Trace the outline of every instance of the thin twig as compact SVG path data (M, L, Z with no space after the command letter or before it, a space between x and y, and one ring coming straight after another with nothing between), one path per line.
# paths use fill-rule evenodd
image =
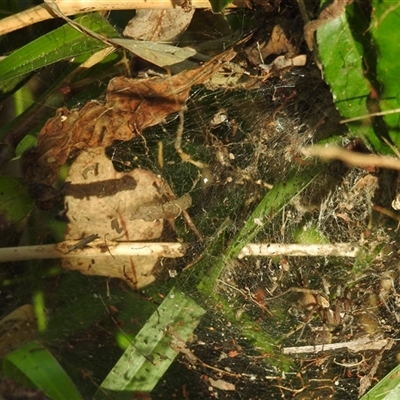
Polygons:
M254 298L252 293L251 293L249 289L247 295L245 292L238 288L225 282L222 280L218 279L217 281L232 289L233 289L241 294L246 300L248 299L264 311L266 311L272 318L273 316L273 315L267 308L267 307L256 300Z
M113 256L155 256L173 258L185 256L188 245L176 242L171 243L125 242L110 242L106 245L103 239L96 239L82 248L75 247L82 241L65 241L57 244L53 244L33 246L25 246L4 248L0 248L0 262L39 259L69 258L73 258L77 257L82 258L110 257L107 249L111 252ZM73 246L74 250L70 251Z
M380 350L384 347L387 346L391 339L381 339L377 340L371 337L362 337L362 338L352 341L319 345L311 346L305 346L289 347L283 348L283 354L297 354L312 353L316 353L324 351L332 351L340 349L347 348L348 350L356 352L368 350Z
M383 111L372 113L356 117L345 119L340 121L340 124L343 124L360 120L364 119L368 119L373 117L389 115L393 114L400 113L400 108L396 108L398 109L395 109Z
M395 157L374 155L372 154L363 154L347 150L338 146L327 146L317 145L302 149L302 153L309 157L317 157L328 160L336 159L344 162L352 166L361 167L369 167L374 166L380 168L385 168L389 169L400 170L400 160Z
M322 244L253 244L251 243L244 246L237 258L241 258L249 256L328 256L351 257L356 257L360 249L357 245L350 243Z
M155 9L168 9L180 7L180 1L162 0L134 0L130 1L108 0L58 0L57 5L61 12L67 16L95 11L110 10ZM44 3L19 13L3 19L0 22L0 36L39 22L54 18L56 17L53 11L49 5ZM192 0L192 8L210 8L210 4L208 0ZM226 7L245 7L245 0L234 0L232 4Z
M183 257L191 243L165 242L110 242L106 244L103 239L97 239L87 244L83 248L79 248L81 240L74 241L70 240L55 244L32 246L24 246L4 248L0 248L0 262L39 259L70 258L78 257L83 258L104 257L108 257L110 251L113 256L157 256L170 258ZM360 247L352 243L320 244L316 245L310 244L256 244L250 243L244 247L237 257L241 258L251 256L263 256L267 257L276 256L311 256L315 257L326 256L349 257L356 257L360 251Z

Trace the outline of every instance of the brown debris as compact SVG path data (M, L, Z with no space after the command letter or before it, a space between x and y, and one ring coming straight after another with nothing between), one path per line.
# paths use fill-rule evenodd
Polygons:
M25 180L31 184L36 183L51 185L55 182L60 167L72 156L76 155L77 151L94 147L105 147L110 145L116 140L127 141L140 134L145 128L156 125L169 115L180 110L188 97L192 85L200 84L210 78L220 67L222 63L231 60L235 55L234 51L230 50L214 58L196 69L185 71L174 76L164 77L154 77L146 79L130 79L123 77L117 77L111 80L108 86L105 104L98 101L90 101L81 110L75 109L69 110L65 107L57 110L56 116L48 121L39 133L37 148L31 149L24 153L22 157L22 171Z
M123 32L124 37L128 37L138 40L147 40L162 43L175 43L186 30L190 23L194 14L195 9L193 8L187 12L179 7L174 9L149 9L137 10L134 18L129 21Z
M314 35L315 31L330 21L337 18L341 16L345 10L345 7L352 3L354 0L334 0L333 3L328 6L322 11L317 19L309 22L305 25L304 30L304 38L311 52L314 48Z
M294 57L297 53L297 49L290 41L282 27L279 25L275 25L271 33L269 40L265 41L261 43L257 43L249 49L245 51L249 60L249 61L256 65L263 63L265 59L271 55L280 55L284 54L288 58Z

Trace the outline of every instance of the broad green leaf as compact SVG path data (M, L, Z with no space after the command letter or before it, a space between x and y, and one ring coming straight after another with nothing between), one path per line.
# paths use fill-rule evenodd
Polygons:
M363 65L364 47L357 39L366 29L360 19L362 14L354 2L341 16L329 22L317 30L317 39L319 56L323 66L324 78L330 86L336 106L344 119L363 116L369 114L368 103L371 87L370 82L364 77L365 69ZM388 150L370 124L363 121L352 122L348 124L349 129L352 134L363 139L367 139L376 151L387 152Z
M380 107L381 111L386 111L400 108L400 87L398 62L398 58L400 54L400 4L397 2L384 2L375 0L373 3L373 12L371 26L371 33L377 46L378 54L376 70L378 79L382 86L382 92L380 96ZM400 123L400 115L399 113L384 116L383 118L388 129L389 136L396 145L400 148L400 137L399 133Z
M25 217L35 204L33 199L30 194L28 189L24 183L20 179L11 177L0 176L0 230L3 230L20 221Z
M5 93L10 91L28 74L36 70L63 60L68 59L88 53L88 56L101 49L107 46L102 42L79 32L67 24L37 39L25 46L19 49L0 62L0 92ZM103 18L98 13L81 16L76 21L91 30L100 33L106 37L114 37L118 35L112 26Z
M43 391L45 395L54 400L83 400L72 381L58 362L48 350L38 343L32 342L23 347L7 355L3 360L3 366L2 371L5 376L15 379L18 375L16 371L23 375L36 388Z
M387 375L382 379L366 394L360 400L396 400L400 398L400 364Z
M205 311L190 298L176 289L172 289L154 314L153 314L103 382L94 399L131 399L134 391L151 392L178 354L172 343L178 340L182 345L188 341Z

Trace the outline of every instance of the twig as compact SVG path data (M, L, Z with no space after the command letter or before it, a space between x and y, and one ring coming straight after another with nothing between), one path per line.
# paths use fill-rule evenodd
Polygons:
M83 248L89 244L90 243L99 238L98 234L92 234L80 240L79 242L72 246L68 249L68 253L78 249Z
M272 318L273 316L273 315L267 308L267 307L256 300L254 299L253 295L248 288L248 294L245 293L245 292L238 288L227 283L222 280L218 279L217 281L238 292L245 298L246 301L248 299L264 311L266 311Z
M173 1L169 0L134 0L130 1L108 0L58 0L57 5L61 12L67 16L95 11L110 10L155 9L167 9L180 7L180 0ZM49 5L44 3L19 13L3 19L0 22L0 36L39 22L54 18L56 17L53 11ZM208 0L192 0L192 7L197 8L210 8L210 4ZM245 7L245 0L234 0L232 4L226 7Z
M69 240L60 243L35 246L27 246L0 248L0 262L26 260L57 258L64 258L83 257L87 258L100 257L106 257L105 251L106 247L113 256L138 256L157 255L170 258L183 257L190 244L173 242L169 243L129 242L111 242L106 245L103 239L96 239L80 248L81 244L81 240ZM263 243L248 243L238 255L238 258L253 256L263 257L280 256L297 256L320 257L332 256L339 257L356 257L361 249L357 245L350 243L322 244L285 244Z
M394 212L383 207L377 205L373 205L372 208L374 210L396 221L400 224L400 216L399 216Z
M390 110L377 112L364 115L356 117L345 119L340 121L340 124L343 124L369 118L380 116L391 115L391 114L400 113L400 108L398 108L396 109Z
M368 350L380 350L386 346L391 342L391 339L381 339L377 340L368 336L352 341L319 345L311 346L307 346L289 347L283 348L283 354L297 354L312 353L316 353L324 351L332 351L340 349L347 348L348 350L356 352Z
M58 6L58 3L54 0L44 0L44 1L58 17L63 19L75 29L79 32L83 34L86 34L95 38L101 41L107 45L109 45L109 44L105 38L80 24L77 23L71 19L63 13Z
M110 257L106 250L106 245L103 239L96 239L82 248L75 247L82 241L66 241L56 244L0 248L0 262L39 259L70 258L78 257L83 258ZM113 256L142 256L157 255L161 257L175 258L184 256L188 245L175 242L171 243L123 242L109 242L107 247ZM73 251L69 250L74 247Z
M106 244L103 239L97 239L82 245L82 241L66 241L56 244L0 248L0 262L39 259L70 258L78 257L82 258L105 257L110 255L105 251L107 250L114 256L141 256L156 255L169 258L183 257L191 243L165 242L110 242ZM321 244L315 245L311 244L254 244L250 243L244 247L237 257L241 258L251 256L326 256L349 257L356 257L360 251L360 247L352 243Z
M356 257L360 249L357 245L350 243L324 244L254 244L250 243L245 246L238 255L238 258L242 258L248 256L328 256L351 257Z
M317 157L328 160L336 159L344 162L352 166L363 167L369 167L373 166L381 168L400 170L400 159L388 156L381 156L370 154L364 154L351 151L345 149L337 146L326 146L317 145L302 149L303 154L310 157Z
M169 325L166 330L172 338L172 339L169 345L172 349L178 353L182 353L191 364L194 365L198 363L204 367L212 370L224 375L240 378L241 374L231 372L217 368L208 364L204 362L199 358L187 347L186 342L177 335Z
M371 382L375 375L382 359L383 355L386 350L390 350L394 343L394 341L393 340L389 340L385 347L382 347L382 348L375 358L374 363L371 368L369 372L360 379L359 394L359 398L361 398L371 385L373 383Z

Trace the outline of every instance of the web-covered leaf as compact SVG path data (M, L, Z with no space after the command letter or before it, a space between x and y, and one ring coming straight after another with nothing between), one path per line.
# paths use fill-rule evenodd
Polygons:
M232 50L213 59L204 65L194 70L184 71L179 74L166 78L157 77L133 80L125 77L117 77L110 81L107 90L106 102L90 101L81 110L61 108L57 112L56 116L48 121L39 134L37 147L24 153L22 161L23 174L27 182L49 185L53 184L61 167L74 151L86 149L91 147L108 146L117 140L127 141L139 134L146 128L160 123L165 117L180 110L186 101L193 85L202 83L213 75L220 67L222 62L229 60L235 55Z

